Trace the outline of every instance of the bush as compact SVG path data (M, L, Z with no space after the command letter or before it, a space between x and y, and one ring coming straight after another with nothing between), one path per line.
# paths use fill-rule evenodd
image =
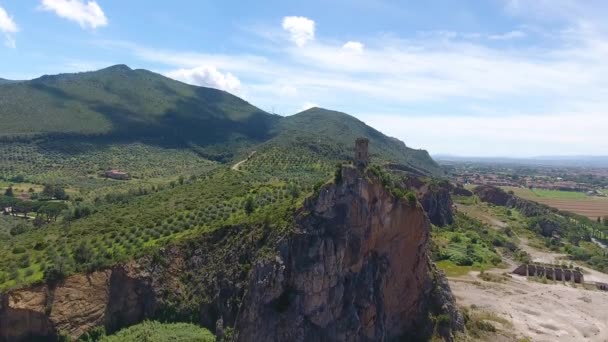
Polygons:
M12 253L15 254L21 254L26 252L25 248L18 246L19 247L15 247L12 249Z
M442 314L438 316L437 317L437 325L440 327L449 327L451 323L451 321L450 317L446 314Z
M407 192L405 196L410 206L415 207L417 204L417 198L415 194L413 192L409 191L410 192Z
M66 276L67 275L62 266L57 265L53 265L51 266L46 268L43 274L43 278L45 282L50 283L54 283L63 280Z
M27 226L25 225L26 224L20 223L14 227L10 229L10 235L12 236L16 236L25 233L27 230Z

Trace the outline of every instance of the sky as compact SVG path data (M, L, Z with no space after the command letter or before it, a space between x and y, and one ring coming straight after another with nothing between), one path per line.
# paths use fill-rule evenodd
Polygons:
M469 156L608 155L608 12L608 2L593 0L450 0L402 1L380 0L287 1L183 0L168 1L138 0L0 0L0 78L31 79L46 74L97 70L117 63L150 70L187 83L226 90L269 112L290 115L314 106L346 112L387 134L401 139L410 147L427 149L430 153Z

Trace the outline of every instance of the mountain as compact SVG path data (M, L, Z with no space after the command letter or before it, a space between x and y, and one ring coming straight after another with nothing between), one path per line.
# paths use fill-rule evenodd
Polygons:
M262 139L272 124L278 117L267 113L232 95L220 90L190 86L145 70L133 70L123 65L118 65L92 72L44 76L30 81L1 85L0 100L3 104L0 114L4 119L0 124L0 135L55 133L65 133L81 135L103 135L116 139L147 139L160 140L166 143L191 141L202 144L221 143L237 138Z
M61 139L62 144L46 144L44 151L77 142L100 144L121 143L143 143L157 147L186 148L194 151L205 158L225 162L255 150L261 150L269 146L288 148L298 147L326 158L341 160L352 156L352 145L355 138L362 136L370 138L372 159L403 164L427 174L440 174L440 169L426 151L410 149L401 141L386 136L350 115L319 108L315 108L287 117L270 114L229 93L215 89L188 85L146 70L134 70L124 65L118 65L96 71L71 74L47 75L33 80L14 83L0 83L0 139L37 139L44 138L46 142ZM83 150L79 147L67 150Z
M339 159L346 159L351 157L353 143L357 137L367 137L370 141L370 152L372 159L376 158L383 161L408 165L427 173L437 174L441 172L440 168L432 159L426 151L408 148L402 141L385 135L361 121L347 114L315 107L291 116L287 116L279 122L277 135L272 142L288 146L308 144L312 150L323 148L328 153L332 154Z

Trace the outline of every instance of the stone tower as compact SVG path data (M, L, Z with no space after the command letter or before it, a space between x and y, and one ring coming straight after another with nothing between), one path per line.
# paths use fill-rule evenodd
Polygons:
M366 138L357 138L356 140L355 151L355 164L358 166L364 167L368 165L369 163L369 159L368 148L369 140Z

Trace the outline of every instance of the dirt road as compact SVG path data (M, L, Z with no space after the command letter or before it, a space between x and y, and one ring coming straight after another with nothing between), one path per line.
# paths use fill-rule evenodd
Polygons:
M471 272L465 276L449 279L451 287L456 297L458 304L467 307L473 306L478 309L495 313L511 321L513 325L512 333L519 338L526 337L533 341L575 341L608 342L608 292L586 289L577 283L576 287L562 282L545 284L514 275L503 283L482 281L478 276L480 272ZM547 263L558 263L565 256L562 254L540 251L528 245L526 238L520 238L520 247L530 254L533 261ZM608 275L583 267L586 281L608 282ZM493 217L485 217L485 221L497 227L503 227L507 224ZM505 272L504 268L486 271L499 274ZM510 265L517 265L513 260L504 260Z
M231 167L232 170L239 171L242 164L246 162L255 155L256 151L254 151L250 153L247 158L236 163Z

